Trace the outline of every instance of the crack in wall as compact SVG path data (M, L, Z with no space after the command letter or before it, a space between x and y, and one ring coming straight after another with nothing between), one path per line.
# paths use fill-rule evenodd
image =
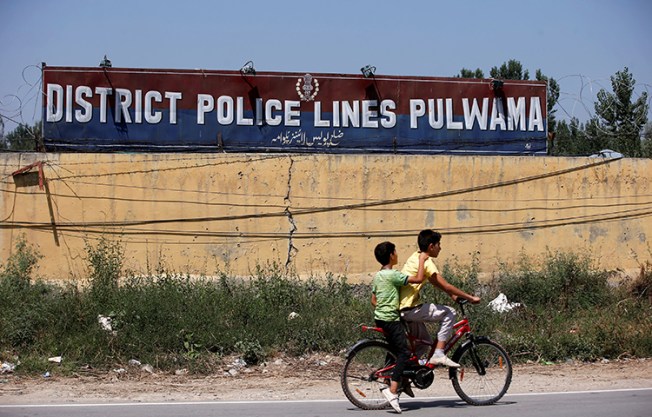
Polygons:
M292 168L293 170L294 160L289 156L290 162L288 170L287 192L284 201L286 205L284 212L288 220L290 226L288 240L288 249L287 258L285 264L286 269L290 266L292 262L294 257L298 253L298 249L294 246L293 241L293 234L297 231L297 227L293 217L292 211L290 210L291 206L291 201L290 197L291 193Z

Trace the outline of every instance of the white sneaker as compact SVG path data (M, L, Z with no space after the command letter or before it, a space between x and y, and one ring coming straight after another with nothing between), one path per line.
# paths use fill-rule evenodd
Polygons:
M446 356L445 355L441 356L438 356L434 355L430 358L429 363L433 365L441 365L449 367L457 368L461 366L457 363L453 361Z
M399 405L399 402L398 395L391 392L389 388L382 388L381 391L386 399L394 410L398 413L402 413L402 411Z

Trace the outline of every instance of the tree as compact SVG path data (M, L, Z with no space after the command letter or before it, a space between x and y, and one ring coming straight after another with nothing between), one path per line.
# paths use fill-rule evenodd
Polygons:
M32 127L26 124L20 124L11 132L5 136L4 141L0 145L0 149L4 149L18 151L34 151L39 149L42 142L42 130L40 122L36 122Z
M645 128L641 145L641 156L645 158L652 158L652 124L647 124Z
M500 68L493 66L490 71L490 75L492 78L510 80L529 80L529 74L528 70L523 71L522 64L517 60L512 59L507 62L502 64Z
M577 118L573 118L568 122L563 120L557 125L557 129L555 132L555 138L552 146L549 154L557 156L580 155L587 155L590 153L588 141L582 125Z
M611 79L613 94L602 89L598 92L595 106L596 116L592 119L599 129L596 134L603 135L607 143L607 147L630 157L641 157L641 131L647 122L647 115L649 107L647 103L647 92L643 92L636 101L632 102L635 85L635 80L626 66L623 71L618 71Z
M476 78L480 79L484 78L484 72L479 68L478 68L474 71L469 69L463 68L460 70L460 74L455 77L460 78Z

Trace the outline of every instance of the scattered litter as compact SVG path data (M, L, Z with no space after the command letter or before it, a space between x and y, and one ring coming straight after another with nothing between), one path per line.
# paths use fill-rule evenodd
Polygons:
M246 368L247 364L245 360L241 358L238 358L228 365L229 370L224 373L225 376L230 376L234 377L238 375L241 369Z
M497 297L488 304L492 309L493 311L500 312L505 312L510 311L515 308L521 306L521 303L508 302L506 295L501 292Z
M43 376L45 378L49 378L51 376L49 371L48 371L44 373Z
M295 312L291 312L288 317L288 320L292 320L299 317L301 316L299 314Z
M117 335L117 332L113 330L112 325L112 318L110 317L105 316L101 315L98 315L98 322L103 330L110 332L113 336Z
M122 368L117 368L119 369L113 369L114 372L118 374L125 374L127 372L126 369Z
M179 376L188 374L188 369L185 368L181 369L175 370L175 375Z
M9 373L13 373L15 369L16 365L13 364L8 362L3 362L0 367L0 374Z
M131 359L128 361L128 365L133 366L141 366L141 362L135 359Z
M141 370L145 371L151 374L155 373L154 372L154 369L152 365L146 364L141 367Z
M60 356L56 356L48 358L48 361L54 363L61 363L62 361L62 357Z
M246 367L247 365L246 361L244 359L238 358L240 359L236 359L232 364L231 367L240 368Z

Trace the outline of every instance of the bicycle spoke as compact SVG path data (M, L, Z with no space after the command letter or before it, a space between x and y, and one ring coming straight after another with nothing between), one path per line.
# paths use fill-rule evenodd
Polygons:
M355 349L347 358L341 377L341 382L344 393L353 404L362 409L384 409L388 404L380 389L388 384L391 367L387 363L395 360L395 356L391 353L387 344L379 341L368 341Z
M479 405L493 404L505 394L511 382L512 372L511 363L504 349L495 343L488 341L479 341L472 345L465 346L457 359L461 366L455 373L453 384L456 391L461 398L470 404Z

